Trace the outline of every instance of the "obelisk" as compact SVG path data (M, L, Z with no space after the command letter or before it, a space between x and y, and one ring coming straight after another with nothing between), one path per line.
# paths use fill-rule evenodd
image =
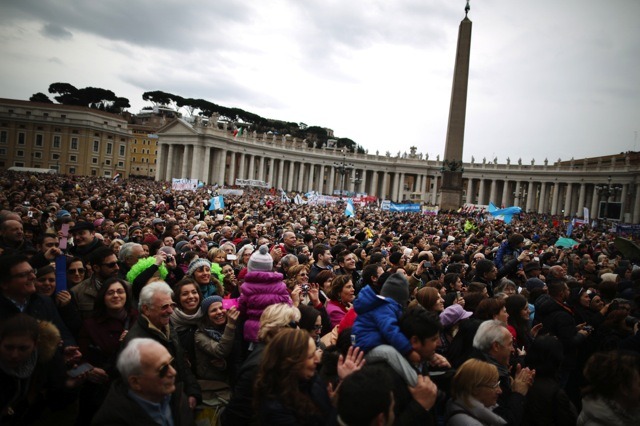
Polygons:
M469 0L467 0L465 11L465 18L461 21L459 29L450 108L446 141L442 170L442 185L440 191L440 210L455 210L462 206L462 175L463 171L462 164L467 96L469 69L472 23L467 16L470 9Z

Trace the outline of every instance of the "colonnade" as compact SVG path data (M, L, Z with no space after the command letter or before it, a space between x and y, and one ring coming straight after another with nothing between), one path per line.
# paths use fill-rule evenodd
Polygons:
M234 185L237 178L266 181L271 187L297 192L316 191L323 194L339 195L341 191L361 193L396 202L412 201L438 205L443 163L438 157L434 160L416 153L414 147L410 154L386 155L363 153L342 153L338 150L309 148L305 143L286 137L246 135L236 139L227 130L189 124L182 120L176 120L159 130L158 163L156 179L187 178L200 180L210 184ZM507 164L489 163L464 163L462 202L485 205L492 201L496 206L520 206L524 211L582 217L584 207L589 208L591 218L596 217L601 201L622 203L623 222L640 223L640 158L632 161L630 155L617 155L590 159L539 165L511 164L507 158ZM606 185L619 189L606 196L601 188Z

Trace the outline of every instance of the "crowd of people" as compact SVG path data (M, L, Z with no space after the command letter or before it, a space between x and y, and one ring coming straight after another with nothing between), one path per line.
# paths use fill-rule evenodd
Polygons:
M205 186L192 191L174 191L168 182L2 172L0 182L0 424L123 425L261 424L266 425L635 425L640 424L640 336L638 326L640 295L640 260L621 254L610 230L583 225L572 229L573 246L559 246L571 218L522 213L508 224L476 214L443 211L436 215L381 211L376 204L356 207L354 216L346 216L343 203L322 205L296 204L272 190L245 187L224 195L224 208L212 211L210 201L222 188Z

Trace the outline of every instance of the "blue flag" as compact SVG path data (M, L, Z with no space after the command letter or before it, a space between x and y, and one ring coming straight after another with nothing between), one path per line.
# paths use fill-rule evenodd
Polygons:
M217 196L213 197L210 200L210 205L209 210L211 211L224 209L224 200L222 195Z
M354 216L355 212L355 210L352 199L347 199L347 201L345 209L345 215L346 217L350 217Z

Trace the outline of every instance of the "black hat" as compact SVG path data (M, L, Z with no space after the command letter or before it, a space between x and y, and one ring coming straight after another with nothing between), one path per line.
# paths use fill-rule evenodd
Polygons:
M523 268L525 272L529 272L535 270L540 270L542 269L539 263L539 262L532 261L527 263L526 263Z
M78 222L68 231L72 234L79 231L88 230L92 232L96 230L92 222Z

